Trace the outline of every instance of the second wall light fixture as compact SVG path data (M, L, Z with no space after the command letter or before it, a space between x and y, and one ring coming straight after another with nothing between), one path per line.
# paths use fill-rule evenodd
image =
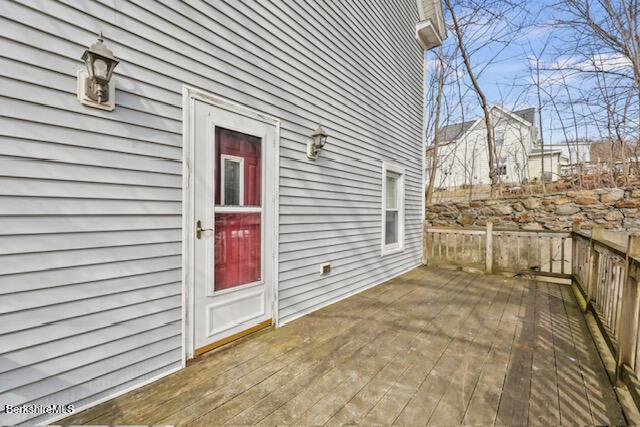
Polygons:
M316 160L322 149L325 145L327 141L328 137L327 133L323 130L321 126L318 126L311 136L307 142L307 157L311 160Z
M97 41L90 46L81 56L86 68L78 71L78 97L82 104L92 107L112 111L115 107L115 82L111 81L114 69L118 65L119 61L115 58L111 50L106 47L101 32Z

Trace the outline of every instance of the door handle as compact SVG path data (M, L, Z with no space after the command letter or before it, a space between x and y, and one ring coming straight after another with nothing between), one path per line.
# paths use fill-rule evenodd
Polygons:
M201 239L202 232L207 231L213 231L213 229L204 229L202 228L202 224L200 220L198 220L196 224L196 237L197 239Z

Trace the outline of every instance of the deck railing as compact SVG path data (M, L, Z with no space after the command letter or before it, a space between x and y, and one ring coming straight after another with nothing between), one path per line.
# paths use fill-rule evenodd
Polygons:
M640 234L629 234L627 248L605 240L601 229L594 229L590 235L575 229L573 235L576 256L574 260L574 282L586 301L586 309L592 311L611 351L615 357L617 379L624 381L628 386L636 403L640 408L640 346L640 327L639 323L640 311L640 293L638 289L640 278Z
M624 284L627 267L625 250L603 240L586 235L576 231L574 236L576 251L586 253L583 259L575 259L576 271L580 265L580 272L574 271L574 279L586 300L597 314L599 319L602 323L603 327L607 328L610 344L617 352L617 342L619 335L622 310Z
M425 261L431 265L440 265L447 264L473 267L482 269L486 260L487 243L485 230L474 228L455 229L433 228L426 228L425 235L426 238L424 251Z
M572 249L570 232L508 230L496 230L490 222L486 227L454 228L431 227L425 225L424 234L424 263L430 265L463 266L470 269L482 270L488 273L524 273L570 279L572 260L571 253Z
M639 409L640 407L640 234L629 234L626 247L606 240L602 229L595 228L589 233L580 230L576 223L571 232L496 230L489 224L485 227L475 227L462 229L424 226L424 263L428 265L474 268L489 273L528 274L542 278L563 279L572 284L584 310L592 313L607 344L616 361L615 380L626 383Z

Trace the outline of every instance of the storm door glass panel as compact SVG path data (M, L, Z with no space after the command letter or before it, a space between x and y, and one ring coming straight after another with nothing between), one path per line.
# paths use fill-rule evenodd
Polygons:
M215 290L219 291L250 283L259 282L261 278L261 213L216 213L215 218Z
M385 243L386 245L398 243L399 216L398 209L398 176L388 174L386 178L385 211Z
M260 282L262 278L262 139L260 138L224 128L216 128L215 240L215 258L214 291L220 291L252 283Z
M225 200L222 202L222 189L234 191L232 186L222 185L222 181L226 184L232 184L227 177L226 172L234 173L232 169L237 168L240 192L243 196L239 202L234 205L260 207L261 205L262 166L261 162L262 154L261 138L222 128L216 127L216 185L215 202L217 206L234 206L226 197L227 193L225 190ZM233 167L233 163L238 164Z

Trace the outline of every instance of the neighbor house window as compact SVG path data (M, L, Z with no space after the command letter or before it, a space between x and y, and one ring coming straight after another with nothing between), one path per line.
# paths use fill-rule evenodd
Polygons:
M498 174L502 176L506 176L507 174L507 158L505 157L501 157L503 158L500 158L498 166Z
M495 151L498 155L500 153L504 144L505 134L504 128L499 130L495 130Z
M402 250L404 245L404 169L384 163L383 168L383 213L382 254L384 255Z

